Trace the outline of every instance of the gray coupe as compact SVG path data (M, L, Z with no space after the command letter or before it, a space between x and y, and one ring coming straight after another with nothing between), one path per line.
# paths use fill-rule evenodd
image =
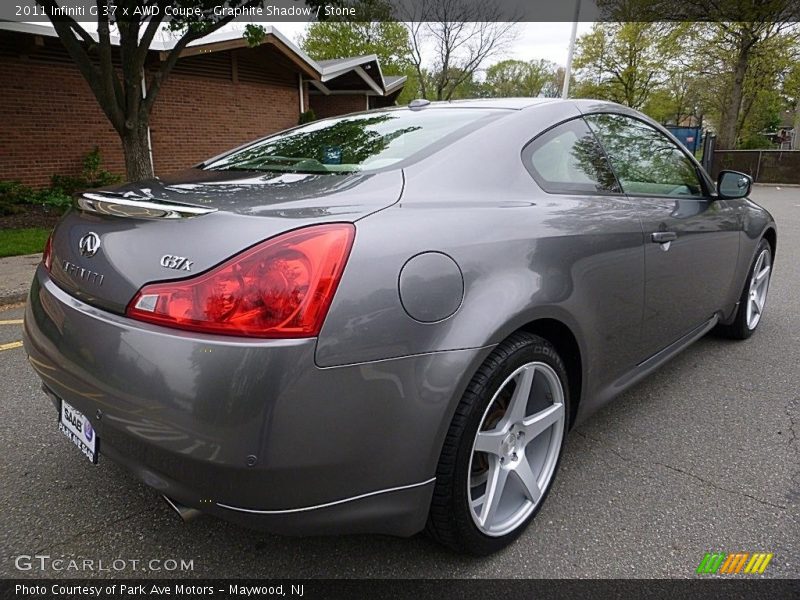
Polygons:
M424 530L454 550L488 555L512 542L534 518L552 485L568 430L712 329L739 340L751 336L763 316L776 246L776 225L768 212L747 198L752 181L741 173L723 170L715 184L697 162L664 128L631 109L590 100L508 99L441 103L414 101L408 106L320 120L248 144L176 175L81 194L54 230L34 279L25 315L24 346L58 414L58 426L92 463L105 458L128 467L187 518L200 511L267 530L295 534L367 532L408 536Z

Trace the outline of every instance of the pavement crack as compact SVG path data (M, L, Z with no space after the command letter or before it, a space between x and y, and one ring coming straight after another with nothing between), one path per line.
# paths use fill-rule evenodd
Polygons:
M36 551L37 554L46 551L52 552L54 548L58 548L66 545L78 538L84 538L88 535L100 533L119 524L130 520L143 514L157 510L159 506L151 506L138 511L134 512L113 521L108 522L94 529L83 530L79 533L69 536L55 544Z
M793 405L798 402L798 398L794 398L789 400L786 405L785 411L790 423L789 428L790 438L788 442L788 446L794 444L797 439L796 422L792 411Z
M654 464L662 467L690 478L702 484L723 492L743 497L763 505L783 510L788 510L787 506L774 503L739 490L727 488L687 470L657 461L645 462L632 457L613 449L607 449L621 459L632 464L645 468L649 467ZM596 438L576 429L572 432L578 435L597 444L603 444L603 440Z
M662 462L656 461L653 463L678 473L680 473L692 478L706 485L721 491L733 494L750 499L763 505L784 510L788 508L788 506L776 504L741 491L728 488L721 486L694 473Z

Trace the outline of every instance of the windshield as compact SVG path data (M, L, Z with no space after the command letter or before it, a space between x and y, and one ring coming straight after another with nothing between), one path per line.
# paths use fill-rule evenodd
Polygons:
M500 114L497 110L458 108L418 110L402 110L365 113L318 121L257 142L205 165L205 169L228 170L280 171L315 173L345 173L369 171L387 167L409 158L446 136L470 125Z

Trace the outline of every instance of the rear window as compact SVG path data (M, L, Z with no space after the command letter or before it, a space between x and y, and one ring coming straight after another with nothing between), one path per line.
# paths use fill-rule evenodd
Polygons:
M371 171L392 166L401 161L409 159L448 136L460 133L502 114L502 111L465 108L432 108L418 111L398 110L359 114L318 121L254 143L205 165L205 169L303 172L320 173L343 173Z

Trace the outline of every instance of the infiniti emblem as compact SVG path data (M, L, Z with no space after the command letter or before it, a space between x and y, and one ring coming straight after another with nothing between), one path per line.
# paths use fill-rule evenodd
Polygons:
M81 254L87 258L95 255L100 246L100 238L96 233L90 232L82 237L79 241L79 249Z

